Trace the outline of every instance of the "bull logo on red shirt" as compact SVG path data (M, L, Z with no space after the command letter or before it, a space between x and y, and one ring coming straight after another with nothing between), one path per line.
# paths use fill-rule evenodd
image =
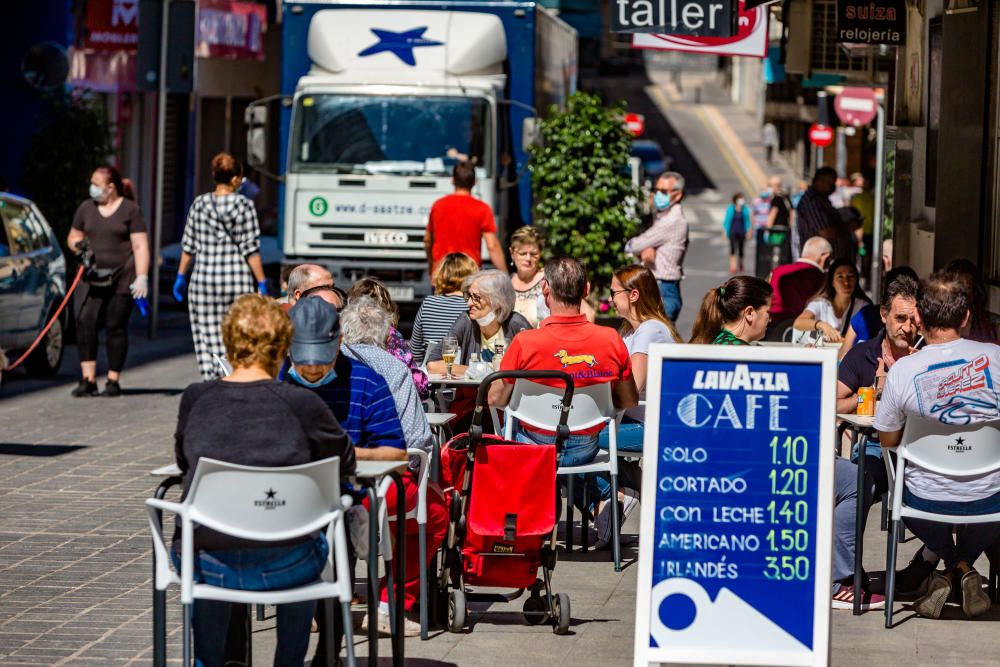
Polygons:
M594 356L595 355L571 355L564 349L562 349L552 356L559 358L564 369L570 366L578 364L585 364L592 368L598 364Z

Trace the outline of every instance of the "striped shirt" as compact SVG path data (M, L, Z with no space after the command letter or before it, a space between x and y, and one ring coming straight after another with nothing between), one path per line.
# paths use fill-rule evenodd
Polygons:
M800 255L805 242L811 237L820 236L827 239L832 247L832 259L853 258L853 251L850 231L828 198L810 186L802 196L796 208L799 251Z
M370 367L343 354L339 354L334 365L336 377L332 382L312 390L326 403L343 429L350 437L356 448L393 447L406 450L406 442L394 400L385 379Z
M467 302L461 295L439 295L435 294L426 298L421 305L414 322L410 344L415 359L418 364L422 365L427 350L431 342L440 342L448 333L460 315L468 312Z

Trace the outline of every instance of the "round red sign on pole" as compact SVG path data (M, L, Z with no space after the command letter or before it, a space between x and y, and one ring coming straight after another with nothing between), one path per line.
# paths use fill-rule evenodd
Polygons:
M873 91L868 88L853 87L845 89L835 97L834 104L835 112L842 122L848 125L859 126L869 124L877 115L878 102Z
M834 130L830 127L816 123L811 126L809 130L808 136L811 143L819 147L826 147L832 144L834 139Z
M645 126L644 116L636 113L626 113L624 117L625 124L627 128L636 138L644 134Z

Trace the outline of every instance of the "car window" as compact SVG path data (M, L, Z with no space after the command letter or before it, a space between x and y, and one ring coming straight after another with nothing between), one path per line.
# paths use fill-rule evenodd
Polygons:
M39 213L33 209L29 209L29 223L32 234L35 240L35 245L36 249L48 248L51 244L51 240L46 227L43 223Z
M10 201L0 201L0 213L5 223L12 254L20 254L34 251L40 247L37 233L33 230L28 211L24 206Z

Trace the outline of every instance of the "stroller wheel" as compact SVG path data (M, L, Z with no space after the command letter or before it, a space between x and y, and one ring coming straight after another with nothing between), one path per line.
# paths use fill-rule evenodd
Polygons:
M448 628L450 632L457 633L461 632L465 629L466 615L466 597L464 592L460 589L456 589L451 591L449 599L448 610Z
M568 594L564 593L558 593L553 596L553 608L552 612L553 624L553 630L555 634L563 635L568 634L571 620L570 600Z
M526 622L530 625L537 625L543 622L549 615L548 606L545 599L538 595L532 595L526 599L523 605L523 612Z

